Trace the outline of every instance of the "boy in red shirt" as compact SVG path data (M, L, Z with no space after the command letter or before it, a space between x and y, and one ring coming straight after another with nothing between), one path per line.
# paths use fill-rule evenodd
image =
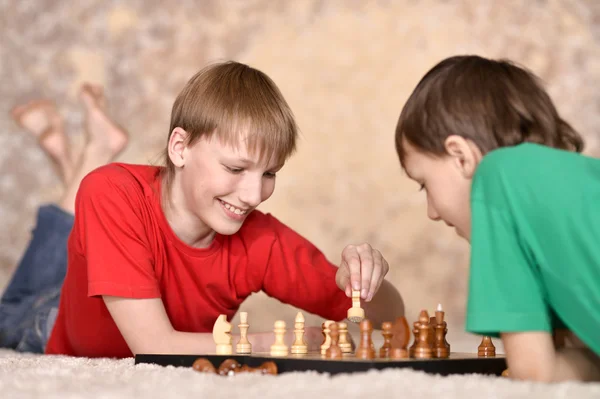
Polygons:
M389 267L379 252L366 244L345 247L339 268L332 265L315 246L270 215L254 209L273 194L275 176L295 149L297 129L292 113L275 84L262 72L239 63L231 62L209 66L193 77L174 102L164 168L110 163L86 175L83 168L73 180L82 179L76 199L74 224L68 243L68 267L55 323L45 353L98 357L125 357L137 353L203 353L214 351L211 329L219 313L231 318L249 295L260 290L281 301L332 320L343 320L350 305L351 287L360 290L367 316L377 325L403 314L402 301L396 289L383 279ZM256 351L267 350L273 339L271 332L251 336ZM309 334L312 346L322 338L316 334Z

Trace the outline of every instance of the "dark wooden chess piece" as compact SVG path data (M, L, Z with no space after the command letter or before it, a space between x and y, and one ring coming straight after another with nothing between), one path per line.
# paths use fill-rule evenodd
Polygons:
M401 359L409 357L409 353L407 349L407 346L410 339L410 328L406 319L403 315L402 317L398 317L392 326L392 331L391 346L390 357L393 359Z
M392 330L392 322L383 322L382 325L382 335L384 339L384 342L379 352L379 358L389 358L391 350L391 339L393 335Z
M363 319L360 323L360 343L358 348L356 351L356 357L362 359L371 359L375 358L375 351L371 336L373 328L371 322L367 319Z
M419 321L418 334L416 338L416 344L414 350L414 358L432 358L432 349L430 343L430 338L429 338L431 329L429 323L429 316L426 310L422 310L419 317Z
M482 340L478 348L478 357L495 357L495 347L493 344L491 337L487 336L483 336Z
M341 359L343 353L339 345L339 329L338 324L334 322L330 324L329 328L330 330L329 335L331 340L329 348L326 351L325 357L328 359Z
M241 371L241 364L237 361L233 359L225 359L221 364L217 370L217 373L222 376L233 375L238 372Z
M440 358L448 358L450 354L450 346L446 339L447 329L447 323L444 319L445 314L442 310L440 305L435 313L437 315L433 319L435 323L435 331L433 349L433 357Z
M217 372L214 366L208 359L204 358L199 358L194 361L192 367L195 371L207 373L212 373L216 374Z

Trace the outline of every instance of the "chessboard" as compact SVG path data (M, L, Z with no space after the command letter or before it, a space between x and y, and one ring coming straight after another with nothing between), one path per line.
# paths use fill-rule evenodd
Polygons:
M399 317L393 322L382 322L383 344L379 350L375 349L372 339L373 326L360 306L359 293L353 290L353 306L348 311L348 320L359 323L360 329L360 339L357 348L348 333L348 323L329 320L322 324L323 339L319 352L309 352L304 337L304 315L298 311L294 324L294 342L285 342L286 323L280 319L274 322L274 341L268 353L254 352L247 333L249 328L247 312L240 312L240 337L234 349L231 333L232 327L224 314L218 316L213 328L214 354L200 355L137 354L135 358L135 364L150 363L166 366L190 367L197 371L225 375L231 375L241 372L255 372L274 375L296 371L313 371L332 374L360 372L390 368L409 368L442 375L457 374L484 374L503 375L507 368L504 356L496 356L494 345L490 337L484 337L475 354L451 352L446 336L448 330L444 312L439 304L434 317L429 317L427 310L422 310L417 321L413 325L414 340L411 348L407 347L410 337L410 329L405 316Z
M266 363L271 362L276 366L275 374L294 372L311 371L332 374L364 372L370 370L379 370L391 368L408 368L432 374L448 375L455 374L483 374L500 376L507 367L504 356L498 355L486 358L478 357L478 353L450 353L449 357L440 359L436 358L422 359L411 358L401 359L378 358L370 359L363 359L357 358L352 355L344 356L340 359L328 359L319 352L300 355L272 356L268 353L255 353L248 355L218 355L214 354L200 355L177 355L139 354L135 356L135 364L155 364L163 366L192 367L198 359L206 359L217 371L227 359L232 359L240 365L249 367L257 370Z

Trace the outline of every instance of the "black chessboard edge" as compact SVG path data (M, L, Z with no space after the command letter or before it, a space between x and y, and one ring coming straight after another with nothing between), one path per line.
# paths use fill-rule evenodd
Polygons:
M506 362L504 357L486 358L478 358L474 357L445 359L414 359L397 361L393 360L385 361L372 361L358 360L351 358L336 360L313 358L303 358L232 355L174 355L140 354L135 356L135 364L154 364L162 366L191 367L196 359L202 357L208 359L217 369L224 359L232 359L252 367L256 367L267 361L272 361L276 363L278 370L278 374L296 371L313 371L332 374L363 372L373 369L402 368L409 368L432 374L446 375L457 374L480 374L500 376L506 368Z

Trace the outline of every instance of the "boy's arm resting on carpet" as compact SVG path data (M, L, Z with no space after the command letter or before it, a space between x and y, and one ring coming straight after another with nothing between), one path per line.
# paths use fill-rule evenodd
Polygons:
M555 349L552 335L546 332L515 332L513 333L502 333L501 335L506 354L506 358L511 378L548 382L552 382L572 380L591 381L600 381L600 358L587 348L563 348Z
M172 326L165 309L163 302L160 298L142 299L137 299L109 296L102 297L113 319L129 348L134 355L139 354L193 354L215 352L215 346L211 333L191 333L175 331Z
M104 301L122 336L133 354L200 354L215 353L216 345L213 339L212 332L201 333L176 331L170 322L163 304L161 298L143 299L137 299L109 296L103 296ZM268 352L274 341L273 331L247 334L253 346L253 351L260 352ZM318 347L322 339L321 329L308 327L306 331L305 338L309 348L314 349ZM239 336L231 333L234 351ZM293 330L289 329L287 333L287 340L292 338Z

